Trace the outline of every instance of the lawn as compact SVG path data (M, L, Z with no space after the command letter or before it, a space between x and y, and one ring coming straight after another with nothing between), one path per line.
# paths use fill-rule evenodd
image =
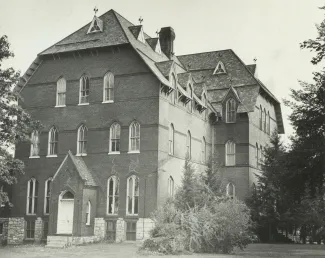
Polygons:
M97 258L101 257L110 258L122 258L143 257L150 258L159 257L170 258L181 257L179 256L142 256L137 253L137 246L134 244L125 243L121 244L105 244L101 243L99 244L95 244L84 246L73 247L65 249L52 249L41 246L32 245L16 246L8 246L0 249L0 258L49 258L60 257ZM227 255L195 254L187 256L180 256L183 257L195 258L202 257L237 257L244 257L248 258L261 257L325 257L325 245L310 245L264 244L251 244L243 251L237 250L233 255Z

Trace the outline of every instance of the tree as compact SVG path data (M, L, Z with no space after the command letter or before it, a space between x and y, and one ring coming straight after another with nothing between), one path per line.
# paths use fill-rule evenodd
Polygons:
M10 50L10 45L6 36L2 36L0 39L0 203L8 203L8 187L16 182L18 176L23 173L24 165L22 161L14 158L10 152L10 150L17 142L28 140L30 133L33 128L35 129L40 127L40 123L32 120L30 116L17 104L17 100L21 98L14 88L18 81L20 73L11 68L3 69L1 65L4 60L15 56Z

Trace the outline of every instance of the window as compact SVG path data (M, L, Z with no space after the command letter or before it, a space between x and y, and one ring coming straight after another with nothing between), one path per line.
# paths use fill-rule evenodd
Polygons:
M137 176L133 175L127 179L127 214L130 215L138 215L138 211L139 193L139 180Z
M31 142L30 157L39 157L40 143L39 136L39 132L35 130L35 131L32 132L31 137Z
M107 190L107 214L113 215L118 214L119 200L119 181L118 177L114 176L112 176L108 179Z
M104 82L103 91L104 89L103 96L103 102L113 102L114 100L114 75L110 72L104 76Z
M226 188L227 194L227 196L229 196L233 199L235 196L235 187L233 183L228 183Z
M236 103L234 99L230 98L226 103L226 123L234 123L236 120Z
M264 160L264 157L263 148L261 144L260 149L260 166L261 168Z
M35 235L35 221L31 221L30 220L26 221L26 238L29 239L34 239Z
M67 105L66 104L66 81L62 76L57 82L57 89L56 106L58 107Z
M86 126L85 125L81 125L78 130L77 151L77 155L86 155L87 153L87 132L88 130Z
M126 227L127 225L126 232L126 240L129 241L136 241L136 223L138 222L134 221L130 222L131 221L127 222L126 223Z
M191 159L191 135L190 131L187 132L186 145L186 154L189 159Z
M169 154L173 155L174 153L174 128L173 124L171 124L169 130Z
M29 180L27 184L27 209L26 211L27 215L35 215L37 211L37 207L38 191L38 181L34 178L33 178Z
M170 176L168 179L168 195L169 197L173 197L174 195L174 181L172 177Z
M91 208L91 204L89 200L87 203L86 212L86 225L90 225Z
M258 169L259 165L259 148L257 142L256 144L256 166Z
M82 76L84 77L80 78L80 91L79 100L79 104L88 104L89 102L89 93L90 89L89 84L89 78L86 76Z
M206 163L206 142L205 137L203 137L202 141L201 145L202 144L201 149L202 155L201 153L202 162L205 163Z
M226 73L226 70L224 64L220 61L219 61L213 73L214 74L222 74Z
M268 124L267 129L269 136L270 134L270 126L271 120L269 112L268 113Z
M3 233L4 223L0 223L0 235L4 234Z
M42 239L47 239L48 233L49 224L48 221L43 221L43 232Z
M121 128L119 124L117 123L115 123L111 125L110 130L110 141L109 152L112 153L120 153L120 134Z
M235 164L235 156L236 150L235 146L236 147L234 142L232 141L228 141L226 144L226 166L234 166Z
M131 123L129 131L130 138L129 141L129 152L139 152L140 150L140 124L137 122L135 121Z
M108 241L116 241L116 220L110 220L106 222L108 223L107 224L106 237Z
M45 181L45 187L44 204L44 214L49 214L50 198L51 188L52 178L50 178Z
M267 116L266 109L264 109L264 122L263 125L265 134L266 132L266 124Z
M54 127L52 127L49 132L48 152L48 156L56 156L58 153L58 132L56 128Z
M100 32L103 31L103 21L99 19L99 18L95 16L93 19L91 24L88 30L87 34L92 33Z
M260 130L262 130L262 124L263 120L262 122L263 118L263 110L261 104L260 106L260 116L259 121L260 125L258 126L260 126Z
M98 25L96 20L94 20L93 26L90 31L91 32L96 32L101 30L99 26Z

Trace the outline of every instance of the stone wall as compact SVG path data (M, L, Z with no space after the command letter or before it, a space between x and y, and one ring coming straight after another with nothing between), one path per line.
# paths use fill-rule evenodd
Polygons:
M116 222L116 242L122 242L126 240L125 231L126 233L125 224L125 220L124 222L123 218L118 218L118 220Z
M144 240L148 238L149 238L150 230L154 227L154 223L152 219L148 218L139 218L138 222L137 220L136 235L136 240L138 241Z
M41 217L38 217L35 222L35 241L36 243L40 243L42 239L43 231L43 222Z
M7 240L8 232L8 223L9 219L7 218L0 218L0 224L3 224L3 227L2 234L0 234L0 246L6 244Z
M105 227L106 223L104 219L105 218L95 218L94 227L94 236L100 239L104 239L105 237Z
M8 244L22 244L24 239L25 223L25 221L23 217L15 217L13 218L9 218L8 227Z

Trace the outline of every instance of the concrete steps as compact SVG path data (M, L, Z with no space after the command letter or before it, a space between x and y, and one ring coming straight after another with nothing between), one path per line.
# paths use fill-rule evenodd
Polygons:
M47 239L47 243L46 247L53 248L65 248L69 246L71 246L72 242L72 236L48 236Z

